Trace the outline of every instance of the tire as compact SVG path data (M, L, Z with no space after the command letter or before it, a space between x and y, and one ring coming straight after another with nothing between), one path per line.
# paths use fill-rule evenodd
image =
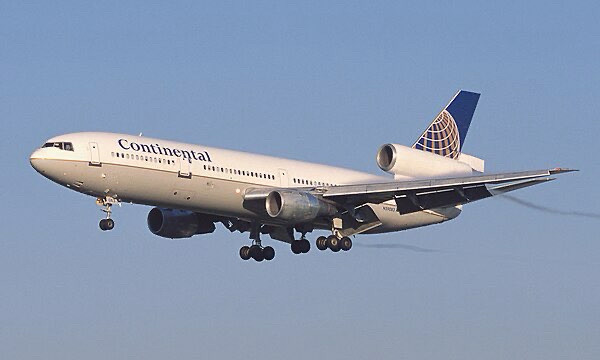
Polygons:
M240 248L240 252L239 252L241 259L245 260L249 260L251 256L250 255L250 249L248 246L244 246Z
M327 238L327 247L334 252L338 252L340 249L339 239L334 235L332 235Z
M106 231L107 230L106 225L106 219L102 219L101 221L100 219L99 226L102 231Z
M323 251L327 249L327 238L323 236L321 236L317 238L316 243L316 247L321 251Z
M263 262L261 261L265 260L264 254L263 253L261 248L261 251L257 252L253 258L254 260L258 262Z
M304 239L300 241L301 243L301 247L302 253L307 253L309 252L311 247L310 242L306 239Z
M251 258L256 259L256 256L260 256L259 255L262 251L262 249L257 245L253 245L249 247L249 255Z
M350 238L348 237L343 237L340 241L340 247L343 251L347 251L351 249L352 247L352 242Z
M327 242L327 237L323 236L322 236L317 239L317 248L322 251L327 250L328 247Z
M264 259L268 261L272 260L275 256L275 252L273 248L269 246L268 246L263 249L263 253Z
M295 240L291 242L291 249L294 254L298 254L302 253L302 248L300 242L301 241Z
M113 229L115 224L113 219L105 219L106 229L107 230L111 230Z

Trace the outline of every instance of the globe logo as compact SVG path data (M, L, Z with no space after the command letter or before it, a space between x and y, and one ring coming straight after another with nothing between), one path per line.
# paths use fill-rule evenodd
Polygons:
M413 146L414 148L425 151L431 152L436 154L454 159L457 159L460 153L460 140L457 126L453 118L447 110L443 110L432 123L429 128L425 131L421 137Z

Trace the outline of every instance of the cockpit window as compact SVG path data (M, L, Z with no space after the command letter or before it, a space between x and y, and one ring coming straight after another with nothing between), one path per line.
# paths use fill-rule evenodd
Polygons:
M70 151L74 151L73 146L71 142L48 142L43 145L42 148L46 148L51 147L58 148L62 150Z

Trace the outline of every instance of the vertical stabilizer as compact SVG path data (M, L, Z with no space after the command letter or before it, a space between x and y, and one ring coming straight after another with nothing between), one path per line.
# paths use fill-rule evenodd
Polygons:
M449 103L436 117L430 125L413 145L413 148L429 152L454 159L458 159L460 154L476 107L481 94L460 90L452 99Z

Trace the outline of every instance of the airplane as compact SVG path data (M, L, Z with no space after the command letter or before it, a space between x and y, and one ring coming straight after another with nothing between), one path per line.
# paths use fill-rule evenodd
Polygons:
M462 211L463 205L482 199L553 180L555 175L576 170L562 168L489 174L484 172L484 161L461 152L480 94L460 89L410 147L392 143L382 145L377 151L376 161L379 168L393 176L376 175L339 167L205 146L132 135L104 132L81 132L52 137L30 155L30 163L35 170L47 178L72 190L95 197L105 215L99 224L101 230L113 230L112 206L124 202L154 206L147 215L147 225L152 234L171 239L189 238L195 235L213 233L218 222L231 232L248 232L251 243L240 248L239 255L244 260L272 260L276 254L272 246L262 246L261 234L289 244L294 254L308 253L311 245L305 235L319 229L327 231L331 235L318 237L314 243L319 250L347 251L352 248L352 237L357 235L394 232L444 222L456 218ZM295 231L301 235L296 240Z

